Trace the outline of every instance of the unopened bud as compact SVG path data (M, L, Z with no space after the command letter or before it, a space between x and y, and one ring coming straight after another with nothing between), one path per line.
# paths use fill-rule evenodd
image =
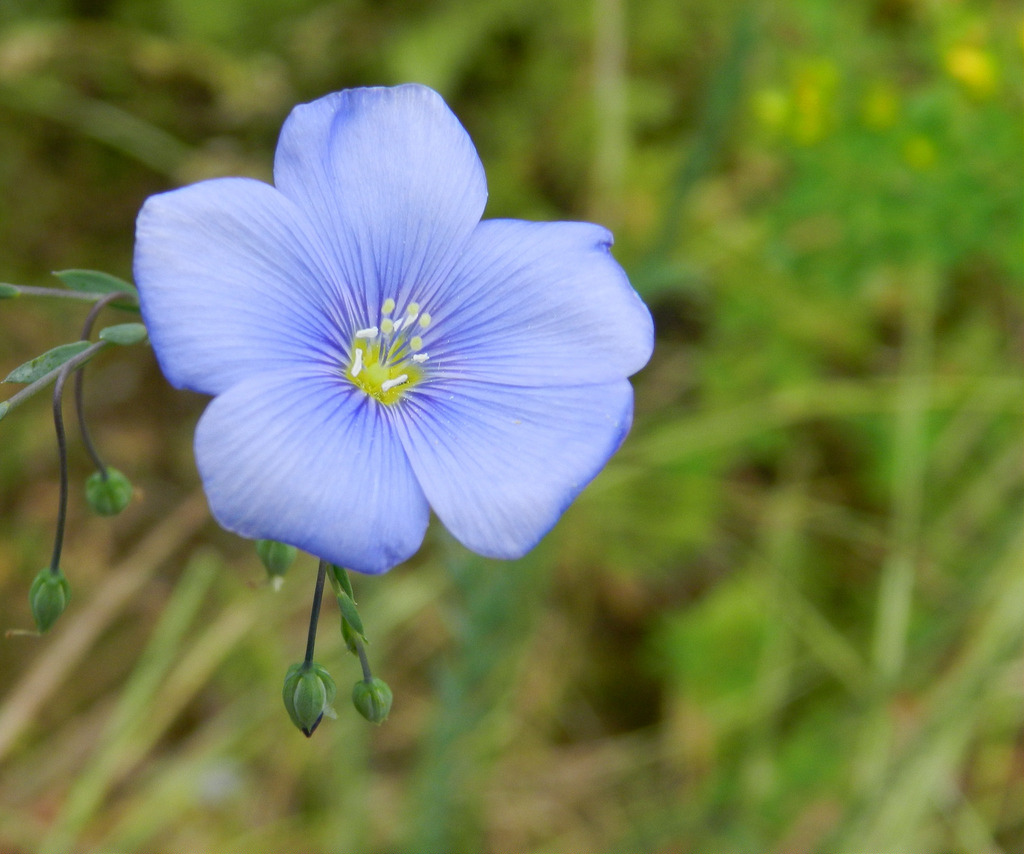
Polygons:
M354 685L352 693L352 702L359 713L370 722L379 725L387 719L392 705L393 695L388 685L381 679L375 677L369 680L361 680Z
M284 682L283 695L284 704L294 724L308 737L315 731L325 713L333 717L330 709L336 693L335 682L324 667L315 663L301 663L292 665L288 671Z
M118 470L111 467L106 467L106 479L100 471L93 472L87 479L85 488L86 500L93 511L102 516L111 516L119 514L128 505L133 493L132 484L124 474Z
M55 571L48 567L40 571L31 585L29 595L30 605L34 620L40 633L47 632L63 612L71 598L71 591L69 583L60 569Z
M262 539L255 542L255 549L269 576L276 589L281 584L281 580L296 558L298 548L272 540Z

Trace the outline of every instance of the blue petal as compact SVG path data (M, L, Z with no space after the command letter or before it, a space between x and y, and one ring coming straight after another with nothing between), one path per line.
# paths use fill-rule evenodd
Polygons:
M143 317L163 372L173 385L213 395L246 377L313 359L336 365L339 359L339 327L350 329L342 291L309 237L310 228L295 205L271 186L249 179L217 179L148 198L138 218L134 268Z
M315 219L329 249L335 253L335 264L362 297L365 312L359 323L368 326L377 323L382 299L392 297L401 305L409 299L413 289L432 288L448 273L460 250L479 220L487 198L484 171L469 136L438 94L422 85L406 85L397 87L346 90L295 108L282 129L274 163L275 185Z
M514 388L486 383L455 380L419 388L404 401L397 425L415 473L433 509L452 534L471 550L490 557L517 558L528 552L555 523L563 511L619 447L628 430L632 415L632 388L624 378L613 383L567 388Z
M290 371L279 371L243 381L212 401L197 426L195 444L197 462L213 515L222 526L245 537L272 539L288 543L334 563L365 573L381 573L409 558L421 544L429 517L428 505L384 408L338 377Z
M420 300L432 316L431 327L421 334L435 374L526 386L567 385L609 382L636 373L649 359L653 346L653 325L649 311L629 284L626 274L610 254L611 234L602 227L587 223L535 223L511 220L487 220L479 224L448 284L431 298Z

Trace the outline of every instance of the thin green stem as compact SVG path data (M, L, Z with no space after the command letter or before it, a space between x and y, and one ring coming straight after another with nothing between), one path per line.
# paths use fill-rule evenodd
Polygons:
M687 197L697 182L709 172L723 146L729 124L742 104L745 72L753 54L759 27L753 6L740 12L732 34L732 41L727 54L721 60L709 83L696 134L688 156L676 176L670 191L667 208L662 218L662 232L650 255L655 258L667 257L678 240L677 233Z
M84 363L75 375L75 408L83 444L94 465L99 472L103 481L107 480L107 469L96 449L86 424L84 408ZM84 323L81 337L84 341L89 339L96 319L103 309L121 296L117 293L111 293L98 301L91 309Z
M4 417L9 411L15 408L56 380L62 371L66 369L70 371L88 362L94 355L107 346L110 342L98 341L85 350L70 359L62 365L55 368L11 397L0 403L0 418Z
M74 367L70 367L67 362L60 370L53 392L53 417L57 441L60 478L60 493L54 546L50 566L51 573L57 574L60 570L60 561L66 522L68 498L68 469L66 433L63 421L62 406L63 389L67 379Z
M903 346L893 443L894 470L889 552L879 577L872 655L874 701L865 712L861 741L856 751L855 780L864 798L884 789L891 768L896 733L890 704L905 671L909 650L910 628L918 566L922 559L922 516L926 489L928 416L932 394L931 381L934 340L936 278L933 270L923 267L906 272L906 291L909 297L903 320Z
M906 284L912 301L904 317L904 349L900 374L900 389L894 434L894 474L889 555L881 575L877 606L873 656L875 670L881 686L890 690L902 672L907 657L908 635L917 565L920 560L921 518L925 489L926 467L926 432L930 393L930 377L934 343L935 282L931 271L923 269L909 272Z
M624 0L594 0L594 42L593 99L596 121L592 197L591 201L598 221L606 221L609 214L615 221L621 218L622 187L629 143L629 125L626 72L626 29Z
M325 560L321 559L319 563L318 572L311 612L304 663L305 668L312 664L315 646L316 633L322 602L323 592L328 566Z
M340 597L344 595L354 600L351 583L346 568L339 566L335 566L331 574L331 582L340 603ZM368 682L372 680L373 676L363 642L358 636L361 629L354 628L346 620L346 624L351 630L351 639L354 644L356 653L359 659L364 681ZM343 609L343 621L345 619Z
M372 681L373 677L369 662L362 641L356 638L355 644L361 667L364 681L368 682Z

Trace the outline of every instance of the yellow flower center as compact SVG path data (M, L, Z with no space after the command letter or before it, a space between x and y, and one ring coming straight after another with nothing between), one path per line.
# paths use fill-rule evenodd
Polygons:
M394 316L396 302L388 297L381 307L380 325L358 330L354 333L346 375L349 380L368 395L385 404L394 404L424 378L424 365L430 356L422 351L423 341L419 334L430 326L432 319L429 313L422 311L419 303L411 302L396 320Z

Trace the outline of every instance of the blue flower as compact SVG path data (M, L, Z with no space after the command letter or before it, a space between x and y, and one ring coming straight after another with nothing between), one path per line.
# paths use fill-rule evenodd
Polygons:
M222 526L245 537L279 540L361 573L380 573L411 557L423 540L431 507L457 540L486 557L516 558L533 547L621 444L632 421L632 390L627 378L648 362L654 333L649 313L610 254L611 234L596 224L481 220L487 194L484 173L471 139L437 93L421 85L343 91L295 108L283 126L274 161L274 185L240 177L207 181L149 198L138 217L135 267L142 311L159 364L172 385L214 396L196 428L195 456L212 512Z

